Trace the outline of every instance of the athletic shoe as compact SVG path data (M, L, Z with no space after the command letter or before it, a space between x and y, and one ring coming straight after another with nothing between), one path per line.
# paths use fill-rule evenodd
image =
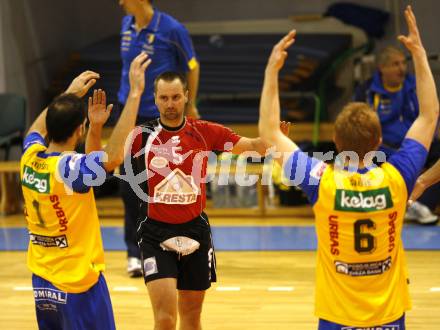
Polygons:
M127 273L128 273L130 277L134 278L138 277L142 277L142 271L141 260L137 258L133 257L128 257L127 269Z
M428 225L432 225L436 224L439 220L438 216L432 213L428 207L424 205L419 202L415 201L408 207L405 216L405 220L414 221L418 222L419 224Z

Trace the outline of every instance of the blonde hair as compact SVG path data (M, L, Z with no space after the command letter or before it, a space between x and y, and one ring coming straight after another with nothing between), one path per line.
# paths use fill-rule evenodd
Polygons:
M371 151L375 151L381 139L381 127L379 118L376 112L372 110L370 106L366 103L358 102L351 102L346 105L336 119L335 124L335 141L338 152L349 151L353 151L357 153L361 161L367 153Z
M405 57L405 55L403 51L397 47L395 46L387 46L380 51L377 56L377 65L379 66L383 66L387 65L388 62L392 54L398 54L404 57Z

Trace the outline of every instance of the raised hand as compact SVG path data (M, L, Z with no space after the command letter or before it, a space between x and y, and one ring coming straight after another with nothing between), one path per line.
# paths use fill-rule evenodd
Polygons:
M290 127L291 123L286 121L281 121L280 123L280 127L281 131L284 135L288 137L289 135Z
M151 60L146 53L142 52L133 60L130 66L129 76L130 86L130 93L142 94L144 90L145 86L145 71L147 67L151 64Z
M88 102L88 117L91 125L103 126L108 119L111 113L112 108L114 104L106 105L106 94L104 90L99 89L93 91L93 97L89 97Z
M420 36L417 25L416 18L412 10L411 6L407 6L404 13L408 28L408 35L406 36L402 35L398 36L398 40L403 43L406 48L413 54L420 51L424 51L424 49Z
M97 73L92 71L85 71L75 78L65 92L65 93L74 94L79 97L83 97L96 82L100 77L101 76Z
M267 65L267 69L274 69L278 71L282 68L287 57L287 49L295 42L296 30L292 30L284 37L274 46L271 54L268 61Z

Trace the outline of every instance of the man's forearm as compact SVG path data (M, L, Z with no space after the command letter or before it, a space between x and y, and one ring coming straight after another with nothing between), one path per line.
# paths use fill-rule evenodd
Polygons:
M46 107L40 114L30 127L28 131L28 134L35 131L39 133L44 137L47 135L46 120L46 116L48 108Z
M198 90L199 82L200 66L199 64L187 73L188 89L188 100L189 106L195 107L196 105L196 101Z
M268 149L268 144L266 144L260 137L258 138L253 139L252 143L253 145L253 150L254 150L262 156L265 156Z
M420 176L419 179L426 187L429 187L439 182L440 182L440 160L438 160L435 164Z
M133 129L135 125L139 106L140 102L140 95L143 93L130 93L128 97L125 105L121 115L111 135L106 147L104 151L108 154L108 169L111 169L119 165L123 161L124 155L124 148L126 140L129 134Z
M102 138L102 126L93 126L92 123L89 127L86 140L86 153L89 153L94 151L98 151L102 150L101 140Z
M266 141L270 142L277 131L280 130L280 105L278 87L278 71L271 68L267 68L265 72L265 76L260 104L260 111L259 128L260 136Z

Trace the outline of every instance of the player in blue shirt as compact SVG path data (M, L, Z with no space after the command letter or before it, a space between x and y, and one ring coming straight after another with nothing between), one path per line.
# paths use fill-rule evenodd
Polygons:
M120 87L118 95L118 101L121 105L125 104L129 89L128 74L131 61L141 52L146 52L153 61L145 75L146 87L141 99L137 123L144 123L160 116L154 101L154 81L159 74L170 71L184 73L188 82L189 99L186 109L186 115L195 118L199 118L198 112L195 103L198 88L199 76L199 66L189 33L183 25L170 15L160 11L152 5L152 0L119 0L119 4L123 7L127 14L122 21L120 50L122 62L122 70ZM127 272L132 277L142 277L139 249L137 243L136 231L139 209L137 197L127 182L121 182L120 186L125 212L125 241L127 246L128 262ZM123 175L123 167L120 171Z
M189 90L189 105L185 113L192 117L198 117L195 101L197 93L199 76L199 66L189 33L183 25L171 16L154 8L149 0L144 1L138 0L119 0L128 15L124 17L122 21L120 50L122 62L122 70L120 88L118 94L118 100L121 104L125 104L129 89L128 73L131 61L142 51L147 53L152 60L152 64L145 76L147 84L141 100L141 104L138 117L142 120L156 118L160 115L154 102L153 82L160 73L169 71L185 73L187 77Z
M371 79L357 89L355 97L355 101L366 102L378 113L381 123L383 139L381 148L389 157L399 148L403 141L408 130L417 117L419 112L419 105L416 93L416 82L415 77L411 74L407 73L407 67L405 55L400 49L392 46L388 46L379 53L377 62L378 68Z
M383 140L381 145L380 150L386 153L387 157L392 156L400 147L409 129L419 114L419 104L416 92L416 81L415 77L407 72L407 67L405 55L401 49L393 46L388 46L378 53L377 60L377 69L372 78L359 87L356 92L355 100L368 103L377 113L381 122ZM437 205L437 196L440 190L440 185L435 185L421 198L420 202L413 203L406 213L406 219L416 221L421 224L434 224L438 221L438 217L430 211ZM428 155L428 165L432 164L439 156L440 141L435 137Z

